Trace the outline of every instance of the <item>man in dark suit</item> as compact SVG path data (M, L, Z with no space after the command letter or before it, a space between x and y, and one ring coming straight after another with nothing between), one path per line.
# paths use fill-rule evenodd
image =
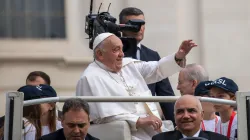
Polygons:
M182 133L180 131L176 130L177 131L173 131L167 132L163 134L159 134L153 137L152 140L168 140L166 139L173 140L179 140L183 138ZM199 137L195 137L197 140L203 140L204 138L208 140L228 140L227 137L224 136L220 134L209 131L200 131L200 132L198 136ZM191 140L193 138L189 139ZM200 136L200 139L199 138Z
M66 140L63 129L60 129L55 132L44 136L39 139L42 140ZM92 136L88 134L87 134L84 140L98 140L100 139L95 138ZM83 139L78 138L80 139L78 140L83 140ZM69 140L71 139L66 139Z
M137 43L138 50L136 55L137 59L144 61L156 61L160 60L160 57L158 53L157 52L150 49L140 43L144 36L145 25L142 25L140 31L136 33L127 31L123 31L123 36L128 37L132 37L136 39ZM148 85L148 86L151 91L153 96L157 95L158 96L175 96L173 90L171 86L168 78L156 83ZM120 24L124 24L127 22L132 19L142 20L143 21L145 20L144 15L144 14L140 9L133 7L127 7L129 8L125 8L120 12L119 16ZM172 103L160 103L165 119L174 121L173 108L174 104Z
M41 137L40 140L100 140L96 138L87 133L90 125L89 114L89 106L87 102L81 99L70 99L66 101L65 101L62 112L63 115L62 120L62 124L63 128L58 130L57 131Z
M201 104L199 100L199 99L192 95L184 95L178 99L175 104L174 109L175 120L177 127L178 130L171 131L158 134L154 136L153 136L152 140L163 140L167 139L172 140L178 140L184 138L194 137L198 137L205 138L209 140L227 140L227 137L224 136L220 134L208 131L202 131L201 128L201 121L203 120L203 116L204 116Z

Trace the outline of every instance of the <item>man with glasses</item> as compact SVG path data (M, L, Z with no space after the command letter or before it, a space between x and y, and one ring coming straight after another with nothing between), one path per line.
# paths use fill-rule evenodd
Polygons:
M186 65L186 67L179 72L178 82L177 89L178 90L180 91L181 95L194 95L195 89L198 84L203 81L208 81L209 79L208 73L206 71L202 66L194 63L195 64L190 64Z
M100 140L98 139L93 137L87 133L90 125L89 112L89 106L87 102L81 99L70 99L66 101L65 101L62 112L63 113L62 124L63 128L56 131L56 132L43 136L40 140Z

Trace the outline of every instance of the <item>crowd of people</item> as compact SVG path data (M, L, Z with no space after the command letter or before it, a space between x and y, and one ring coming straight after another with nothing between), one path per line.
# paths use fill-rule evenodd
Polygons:
M52 140L56 139L65 140L81 139L90 140L97 140L103 138L96 138L87 133L91 124L99 124L122 120L127 122L130 127L132 140L166 140L164 139L178 140L183 138L196 137L210 140L219 139L224 140L228 139L233 140L237 134L237 109L232 106L200 102L196 96L225 99L226 100L235 100L235 95L238 90L237 84L229 78L223 77L210 81L207 71L200 65L196 64L186 64L186 57L193 48L197 46L192 40L184 40L176 52L168 56L161 58L157 52L148 48L140 43L144 36L145 25L142 25L141 30L136 33L128 31L123 31L123 36L136 38L138 48L135 59L124 56L122 42L118 37L111 33L102 33L95 37L93 44L93 51L94 61L85 69L78 82L76 88L76 96L173 96L175 95L168 79L169 76L179 72L178 84L177 89L181 92L181 97L174 103L160 103L161 110L158 109L156 103L150 102L128 102L88 103L80 99L70 99L65 102L61 112L56 107L56 103L47 103L36 105L27 106L23 108L23 118L24 130L23 139L30 140ZM29 100L41 98L56 97L58 93L52 88L50 77L45 73L41 71L30 72L26 80L26 85L20 87L17 91L24 93L24 100ZM121 24L127 23L130 19L145 20L144 14L139 8L129 7L122 10L119 16ZM175 126L174 130L170 130L163 122L165 120L171 120ZM3 137L3 123L1 123L1 137ZM0 120L4 120L3 116Z

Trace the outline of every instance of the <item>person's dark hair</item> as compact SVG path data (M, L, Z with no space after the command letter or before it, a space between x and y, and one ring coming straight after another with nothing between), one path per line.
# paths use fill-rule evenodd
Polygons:
M0 117L0 127L3 127L4 126L5 116L1 116L3 117Z
M124 20L125 17L128 16L134 15L135 16L144 15L144 12L143 14L142 10L139 9L134 7L128 7L126 8L125 8L120 12L119 17L119 22L122 24L124 24L125 21Z
M66 100L64 104L62 109L62 113L63 115L69 111L71 110L78 111L82 109L89 115L89 106L88 104L85 100L77 98L75 99L70 99Z
M49 122L48 125L49 129L51 133L56 131L56 126L57 120L60 118L57 118L56 113L56 103L50 103L52 107L53 106L55 107L51 110L49 110L49 114L50 118L49 116L48 121Z
M3 140L4 138L4 126L5 116L1 116L3 117L0 117L0 140Z
M29 81L35 81L35 80L38 76L42 78L43 78L46 83L46 84L50 85L51 83L50 77L44 72L40 71L34 71L30 73L29 74L26 79L26 83L29 79Z
M24 106L23 109L23 117L27 119L29 121L25 123L24 126L29 125L26 123L31 123L36 129L36 137L35 135L36 139L34 140L38 140L41 137L42 133L42 128L40 120L41 112L40 105L38 104L39 105ZM28 131L27 134L29 131L28 129Z

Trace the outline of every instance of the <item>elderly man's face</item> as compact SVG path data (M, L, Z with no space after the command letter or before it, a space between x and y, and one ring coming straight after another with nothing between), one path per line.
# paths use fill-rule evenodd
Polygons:
M183 133L188 133L192 132L196 133L200 128L201 121L203 120L203 111L198 106L197 100L195 100L192 98L185 98L187 99L183 99L177 102L175 106L175 121L177 125L178 129L179 130Z
M183 95L193 95L194 93L195 88L194 84L194 80L190 80L186 78L187 76L185 71L183 69L182 72L181 70L179 74L178 81L177 90L179 90L182 96Z
M124 56L123 50L123 45L120 39L114 35L109 37L105 40L102 53L98 56L100 61L114 72L119 72L121 70L122 66L122 60Z
M65 138L68 140L83 140L86 136L88 132L88 129L90 125L89 118L88 114L82 109L80 110L70 110L63 115L62 124L64 132Z

